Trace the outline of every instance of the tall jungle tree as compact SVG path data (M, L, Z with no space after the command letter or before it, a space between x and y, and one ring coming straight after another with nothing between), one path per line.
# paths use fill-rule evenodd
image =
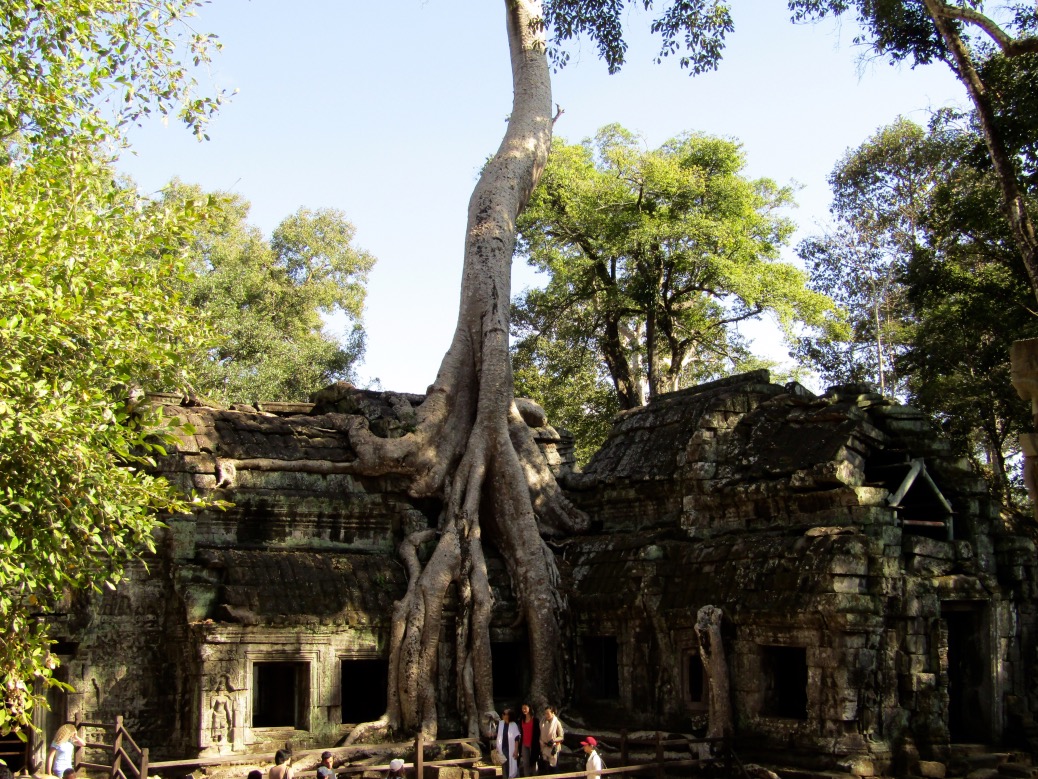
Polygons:
M221 401L305 401L316 387L354 378L353 367L363 354L364 334L361 324L368 272L374 264L374 257L353 245L356 230L338 209L301 209L281 222L268 240L247 221L249 202L231 193L204 194L200 188L173 181L162 197L167 204L204 203L205 218L194 231L189 244L189 272L183 283L184 297L212 332L212 345L197 361L196 392ZM323 317L335 315L354 325L346 338L327 331Z
M788 0L795 20L820 18L830 14L839 15L853 9L864 32L856 41L897 62L908 60L916 64L926 64L935 60L945 62L964 85L975 110L977 120L1002 196L1002 205L1014 242L1026 269L1033 293L1038 298L1038 236L1020 178L1019 162L1009 145L1000 121L998 95L985 75L985 66L990 59L1017 60L1030 64L1038 53L1038 11L1033 4L966 2L947 2L943 0L892 0L888 3L868 0ZM984 41L997 47L997 54L969 39L970 32L982 35Z
M556 339L583 340L579 330L586 329L614 385L620 409L642 406L651 397L706 378L744 355L736 325L769 312L786 325L796 320L818 321L830 302L805 287L807 275L792 265L777 260L793 226L781 211L792 203L792 191L767 179L750 179L743 175L746 160L736 141L690 133L668 141L657 149L646 150L637 136L617 125L609 125L581 145L554 145L545 174L520 220L520 249L530 263L549 276L545 287L521 294L516 307L525 342Z
M584 33L594 41L611 71L621 67L625 51L621 22L628 3L561 0L505 0L503 5L513 80L513 106L502 143L482 172L469 203L459 317L453 340L418 412L416 430L402 438L384 440L372 433L365 422L355 422L349 433L362 470L372 473L400 472L410 476L412 495L440 497L444 504L438 527L410 535L399 548L409 570L408 591L395 607L390 649L387 713L377 721L356 728L350 738L356 740L376 730L407 728L432 735L437 731L436 673L445 598L453 584L457 596L456 639L457 696L470 735L480 732L493 712L489 622L492 606L483 543L493 543L506 562L528 635L531 678L529 697L537 705L560 698L562 677L562 627L567 609L555 561L542 536L587 528L587 521L562 495L514 404L508 343L511 263L516 239L516 222L547 162L553 123L548 46L548 31L557 43ZM732 21L722 0L668 1L652 27L663 37L661 56L672 54L694 72L714 66ZM434 545L423 563L417 552L426 543Z
M807 238L796 249L811 273L811 287L832 297L846 313L847 332L803 336L796 348L828 382L869 381L877 384L882 392L904 396L907 388L904 379L895 368L896 359L907 346L911 314L902 275L925 240L924 220L935 187L946 179L961 153L962 141L943 116L937 116L928 129L902 118L884 127L838 161L828 180L833 193L833 227L826 234Z

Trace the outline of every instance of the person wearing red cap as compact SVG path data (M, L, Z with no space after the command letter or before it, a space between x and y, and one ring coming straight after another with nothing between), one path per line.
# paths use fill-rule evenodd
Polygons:
M581 744L584 750L587 755L586 772L587 779L598 779L604 766L601 758L597 752L597 740L592 736L588 736Z

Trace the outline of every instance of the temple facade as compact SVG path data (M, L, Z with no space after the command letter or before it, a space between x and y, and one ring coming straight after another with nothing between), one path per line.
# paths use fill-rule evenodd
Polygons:
M571 437L533 413L524 415L569 498L592 518L589 533L552 541L569 600L570 692L561 713L600 728L702 733L709 723L711 687L694 624L703 606L719 608L735 750L750 759L870 776L918 773L920 762L944 762L957 742L980 742L1038 751L1037 580L1031 527L1008 521L966 462L955 457L922 413L858 385L834 387L818 397L796 383L780 386L760 371L661 396L647 406L620 415L606 444L581 471L573 466ZM395 549L406 534L438 524L439 502L411 499L403 477L359 475L346 430L358 414L381 436L405 434L423 397L337 385L317 394L312 404L254 404L217 408L170 395L152 399L179 422L178 446L159 466L177 484L231 505L167 519L157 549L115 592L83 597L52 623L67 679L76 692L53 697L54 721L77 712L94 721L123 716L138 741L161 756L258 751L281 741L327 745L384 711L391 608L407 586ZM496 601L491 631L496 698L513 705L526 693L526 641L504 565L490 550L487 563ZM461 730L450 683L439 685L442 734ZM454 679L451 614L448 607L439 662L442 679Z

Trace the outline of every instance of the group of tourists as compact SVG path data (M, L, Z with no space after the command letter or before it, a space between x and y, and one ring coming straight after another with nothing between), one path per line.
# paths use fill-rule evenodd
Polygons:
M501 766L503 779L514 779L556 772L559 753L564 737L563 727L553 706L546 706L541 718L536 717L531 707L524 703L517 719L512 709L505 709L498 724L492 759ZM598 778L604 766L597 752L597 740L590 736L581 743L587 757L586 767L588 779Z

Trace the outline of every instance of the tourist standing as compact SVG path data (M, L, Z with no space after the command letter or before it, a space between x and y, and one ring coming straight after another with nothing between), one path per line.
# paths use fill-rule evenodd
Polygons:
M515 779L518 775L518 743L520 739L520 732L517 723L512 721L512 709L505 709L499 722L496 741L496 747L499 752L508 759L502 766L502 774L505 779Z
M403 779L405 776L405 764L403 760L399 758L393 758L389 764L389 770L387 775L387 779Z
M538 751L539 729L538 719L534 716L529 704L524 703L521 707L521 716L518 724L520 732L519 768L519 777L530 777L534 775L534 767Z
M542 771L544 773L550 773L557 767L558 755L564 736L564 731L555 708L549 705L545 707L539 730L539 737Z
M597 752L597 740L592 736L588 736L581 744L587 757L586 770L586 775L587 779L598 779L604 766L601 758Z
M50 746L46 761L46 773L60 778L66 769L73 768L74 753L76 748L84 746L85 742L78 736L76 728L72 723L66 723L57 730Z

